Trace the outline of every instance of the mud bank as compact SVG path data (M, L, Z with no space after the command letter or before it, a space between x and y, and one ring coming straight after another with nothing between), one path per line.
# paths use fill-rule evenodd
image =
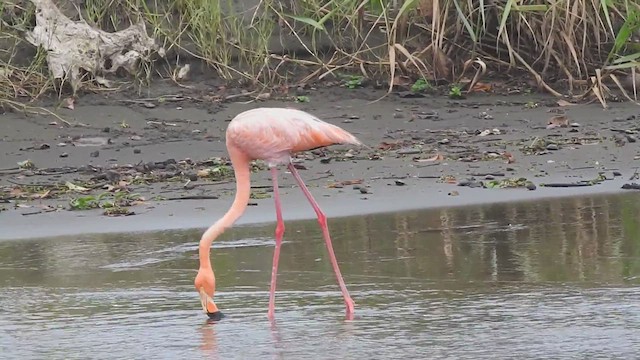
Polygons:
M109 232L157 230L208 226L226 211L232 200L234 188L224 144L224 131L231 117L249 108L275 106L301 108L352 132L371 148L354 149L340 146L297 155L294 162L329 217L445 206L453 206L621 191L624 184L638 183L636 169L640 163L640 148L637 141L639 107L628 103L612 104L606 111L597 104L569 105L542 95L474 95L458 101L442 96L407 97L403 92L372 103L384 93L369 89L311 89L296 103L294 97L256 101L240 97L221 102L206 94L158 84L145 96L86 95L77 100L73 109L61 108L57 111L66 122L47 116L6 113L0 116L0 239L9 239ZM254 191L252 202L239 224L274 221L269 172L258 162L253 175ZM315 217L290 175L282 172L280 180L285 220Z

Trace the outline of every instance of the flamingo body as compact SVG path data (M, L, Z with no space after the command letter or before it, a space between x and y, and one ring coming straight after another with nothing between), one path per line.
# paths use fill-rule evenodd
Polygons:
M258 159L266 161L271 165L284 164L289 162L291 153L293 153L336 144L345 144L362 145L356 137L339 127L323 121L312 115L300 110L285 108L259 108L246 111L236 116L230 123L227 129L226 136L227 144L236 147L247 155L253 160Z
M214 320L221 319L221 313L213 300L215 291L215 278L210 258L210 249L212 242L238 219L247 207L250 195L250 160L262 159L268 163L271 171L277 223L276 227L268 315L271 320L274 316L276 281L280 250L285 229L282 214L278 183L277 165L285 163L291 173L316 213L334 271L344 299L348 316L353 316L354 304L345 285L334 253L325 215L304 183L296 169L291 163L291 155L296 152L337 144L363 145L356 137L337 126L327 123L312 115L300 110L285 108L258 108L238 114L229 124L226 133L226 144L233 167L236 180L236 194L233 203L225 215L204 232L200 241L199 252L200 267L193 284L200 293L203 310Z

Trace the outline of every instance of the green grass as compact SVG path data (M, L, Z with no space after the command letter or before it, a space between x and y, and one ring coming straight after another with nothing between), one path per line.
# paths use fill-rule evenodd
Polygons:
M623 82L640 64L640 45L633 40L640 31L640 6L636 0L572 0L544 1L493 0L490 8L488 0L302 0L288 2L265 0L243 13L232 5L238 2L227 0L85 0L81 16L92 25L108 31L120 30L141 19L146 22L148 31L167 51L167 59L156 59L140 65L139 71L127 80L144 88L155 75L175 80L175 69L190 60L184 58L186 54L203 62L226 83L265 88L298 81L311 82L321 79L336 79L348 88L361 87L365 79L387 79L391 90L394 77L400 74L413 78L412 91L423 92L436 80L442 80L461 85L463 77L474 77L463 71L466 63L479 59L491 70L502 73L515 71L527 73L546 91L558 96L565 90L576 97L594 96L606 106L607 97L619 89L628 99L635 99L635 93L624 90ZM0 41L12 45L0 51L0 106L17 107L50 91L63 92L49 76L42 52L30 49L36 54L26 62L18 56L19 52L30 47L20 36L33 20L33 6L17 7L6 1L0 3ZM286 55L270 52L270 39L278 39L288 46L299 46L304 51ZM568 89L557 89L548 84L548 79L567 79ZM339 73L359 74L343 79ZM468 89L460 87L460 95ZM91 83L84 88L91 90Z

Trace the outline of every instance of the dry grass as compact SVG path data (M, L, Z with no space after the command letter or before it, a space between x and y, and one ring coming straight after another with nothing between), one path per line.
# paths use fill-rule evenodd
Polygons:
M636 101L635 70L640 49L634 38L640 27L640 7L635 0L560 0L552 2L540 0L273 0L261 0L257 7L243 11L234 8L235 0L86 0L80 10L83 18L91 24L106 30L118 30L142 18L170 56L164 60L142 65L136 79L139 85L147 84L152 75L176 78L177 69L187 61L183 54L205 61L225 81L251 85L258 88L271 87L290 82L308 82L330 78L343 79L344 74L388 80L389 90L402 78L445 81L461 85L468 91L489 72L526 71L542 90L558 96L570 95L577 99L590 98L599 100L604 107L614 91ZM21 64L16 56L18 49L27 47L20 38L22 31L28 29L32 16L29 5L14 6L4 1L1 5L0 41L8 41L13 45L0 53L0 105L16 106L15 98L31 100L52 89L61 91L49 77L43 57L37 54L29 64ZM271 53L270 40L278 37L290 47L295 42L303 51L296 54ZM293 68L305 69L307 75L301 79L292 78Z

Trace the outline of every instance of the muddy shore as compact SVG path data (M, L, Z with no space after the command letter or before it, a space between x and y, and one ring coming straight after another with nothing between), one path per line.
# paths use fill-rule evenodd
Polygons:
M376 102L385 92L369 89L324 88L306 90L304 97L287 97L253 101L248 97L236 97L220 103L216 98L159 83L147 95L87 94L76 100L72 109L50 105L62 118L8 112L0 115L0 239L10 239L95 233L206 227L224 213L232 201L234 188L224 142L224 129L235 114L256 107L293 107L308 111L357 135L369 148L336 147L300 154L294 159L300 172L329 217L404 210L625 191L622 185L639 183L636 170L640 164L638 105L613 102L606 111L598 104L571 105L544 95L496 95L476 94L455 101L444 95L409 96L405 93L392 94ZM254 167L252 204L237 224L274 221L269 173L259 161ZM289 174L282 171L280 180L285 220L311 218L315 216Z

